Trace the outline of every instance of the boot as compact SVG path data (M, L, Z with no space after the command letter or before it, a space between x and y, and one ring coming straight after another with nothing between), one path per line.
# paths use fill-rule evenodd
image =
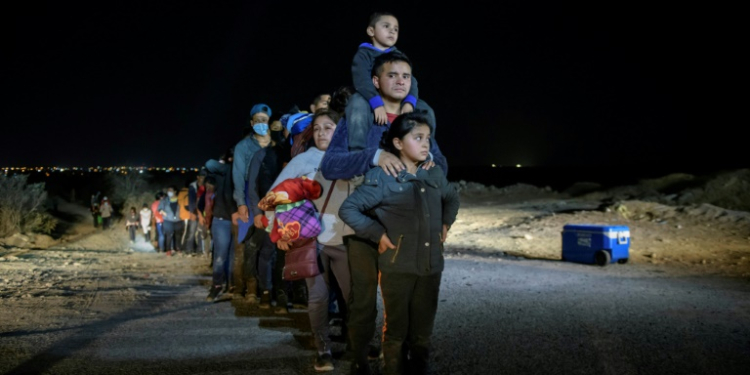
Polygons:
M274 309L274 313L279 314L288 314L288 297L285 291L278 291L276 295L276 305Z
M257 303L257 281L254 277L249 279L245 280L246 290L245 297L245 301L251 304Z
M308 294L306 282L302 279L301 282L299 281L294 282L294 289L293 293L292 302L293 308L298 309L307 309L308 301Z

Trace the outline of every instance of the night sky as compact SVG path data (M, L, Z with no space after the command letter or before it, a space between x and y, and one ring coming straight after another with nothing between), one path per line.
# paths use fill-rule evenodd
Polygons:
M99 165L198 166L238 142L251 105L261 102L271 105L275 119L295 105L306 109L314 96L351 83L350 62L359 44L366 41L367 16L376 9L393 12L400 20L399 48L411 58L421 97L436 110L437 139L450 165L604 166L650 164L679 165L708 164L747 165L747 137L737 133L748 121L731 113L745 106L746 94L730 97L731 86L745 87L731 70L747 43L735 44L740 27L730 19L735 11L651 4L656 2L616 2L497 1L485 6L457 4L446 8L424 1L336 2L224 2L130 1L81 4L21 2L5 14L11 26L4 59L1 166L92 166Z

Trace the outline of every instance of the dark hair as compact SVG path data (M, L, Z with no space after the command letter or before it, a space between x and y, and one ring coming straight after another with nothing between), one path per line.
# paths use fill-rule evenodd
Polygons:
M325 116L330 118L334 123L334 124L338 124L341 117L341 115L337 112L331 109L327 108L323 108L316 111L312 118L310 125L311 129L316 120L320 117Z
M148 204L147 203L143 203L142 206L142 208L148 208Z
M295 114L300 112L300 110L298 106L296 105L294 105L285 113L290 114Z
M222 160L226 163L228 162L230 158L233 158L234 150L234 146L230 147L227 150L220 158Z
M394 14L387 12L373 12L370 16L369 18L368 27L375 27L376 24L381 17L388 16L393 16L391 17L397 18Z
M155 199L158 200L159 200L164 197L164 192L160 191L155 194Z
M351 95L356 92L353 86L341 86L333 92L331 96L331 100L329 104L329 108L337 112L343 116L344 115L346 106Z
M397 156L400 155L400 151L394 146L393 141L396 138L402 139L417 126L422 125L429 126L431 134L433 131L433 127L429 122L426 112L422 111L416 111L400 115L393 121L388 131L383 133L380 148Z
M313 105L316 105L323 100L323 96L327 95L331 95L327 93L322 93L316 96L315 97L312 102Z
M130 210L135 212L136 210L137 209L133 206L131 206Z
M373 65L371 72L372 77L379 76L383 69L383 65L386 63L401 62L406 62L411 68L412 64L406 55L399 51L396 50L378 55L374 60Z

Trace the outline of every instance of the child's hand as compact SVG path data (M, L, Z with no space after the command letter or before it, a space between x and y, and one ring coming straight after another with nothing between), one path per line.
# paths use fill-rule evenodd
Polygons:
M379 254L385 253L384 252L388 249L395 249L395 247L392 243L385 232L384 234L382 235L378 246L378 250Z
M287 242L282 240L278 240L276 244L276 245L280 250L287 251L290 249L290 242Z
M443 242L444 243L447 238L449 227L445 224L443 224L442 229L441 242Z
M384 125L387 124L387 114L385 108L381 106L374 109L374 114L375 122L380 125Z
M263 214L259 214L254 216L254 225L256 228L263 229L266 227L264 225L263 227L262 219L264 216Z
M401 114L410 113L414 111L414 108L411 103L404 103L401 109Z

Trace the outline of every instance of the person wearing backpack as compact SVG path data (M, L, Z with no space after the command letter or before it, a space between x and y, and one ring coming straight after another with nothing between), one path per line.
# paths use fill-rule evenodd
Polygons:
M177 194L177 198L179 206L179 216L181 223L179 231L174 232L178 241L180 250L185 251L187 250L187 237L190 218L190 214L189 183L186 183L186 185L180 189Z
M204 188L204 180L207 174L206 169L201 169L196 178L196 180L190 183L187 188L187 207L186 207L188 219L184 221L185 223L185 230L182 241L186 254L194 254L200 251L198 248L202 249L202 244L199 244L196 235L198 231L199 220L198 203ZM184 206L181 202L181 208ZM203 238L201 235L201 242Z

